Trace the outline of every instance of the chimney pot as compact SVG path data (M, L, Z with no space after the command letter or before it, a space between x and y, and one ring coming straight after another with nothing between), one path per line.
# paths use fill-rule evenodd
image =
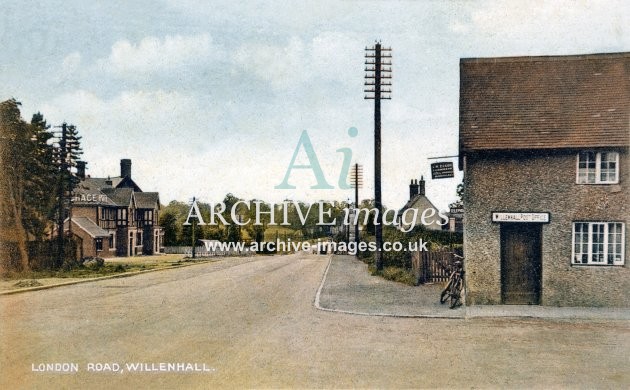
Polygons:
M418 187L417 180L412 179L409 187L410 191L410 199L411 199L418 194Z

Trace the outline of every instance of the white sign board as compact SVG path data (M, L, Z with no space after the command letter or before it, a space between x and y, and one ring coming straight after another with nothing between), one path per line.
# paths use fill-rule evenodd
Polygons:
M549 223L549 213L542 213L520 212L492 212L492 221L495 222L537 223Z

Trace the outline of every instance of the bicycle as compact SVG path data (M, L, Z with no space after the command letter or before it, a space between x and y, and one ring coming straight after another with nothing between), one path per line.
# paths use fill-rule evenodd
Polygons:
M453 267L452 265L453 270L449 276L449 280L447 284L441 293L440 298L440 303L443 304L450 299L450 308L452 309L462 304L461 297L462 299L462 291L464 288L464 277L463 262L458 260L454 262ZM456 256L463 259L462 257L455 255Z

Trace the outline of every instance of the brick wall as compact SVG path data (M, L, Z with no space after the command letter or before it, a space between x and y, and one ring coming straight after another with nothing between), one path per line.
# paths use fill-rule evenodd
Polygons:
M94 222L96 223L98 220L97 216L98 208L93 206L80 206L74 205L72 209L72 213L73 217L86 217L90 219Z
M102 251L97 251L96 248L95 239L75 224L73 222L73 235L79 238L78 242L80 246L82 241L82 253L79 254L85 257L89 256L106 258L115 256L115 251L109 251L109 242L107 237L103 237Z
M630 216L630 159L627 150L620 152L620 180L618 185L575 185L577 151L502 154L470 155L466 157L464 206L465 210L464 250L466 261L468 304L501 304L500 235L500 224L491 222L491 212L496 211L517 211L550 212L551 222L542 226L542 283L541 304L556 306L597 306L630 307ZM572 245L572 225L573 221L619 221L625 223L625 266L601 266L571 265Z

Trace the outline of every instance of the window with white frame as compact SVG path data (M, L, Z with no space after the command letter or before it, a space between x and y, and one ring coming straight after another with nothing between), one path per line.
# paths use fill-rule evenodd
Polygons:
M619 153L615 152L598 152L586 151L578 153L577 162L577 171L576 180L578 184L614 184L619 182Z
M573 227L573 249L572 264L602 265L624 265L624 249L625 227L623 223L617 222L574 222Z

